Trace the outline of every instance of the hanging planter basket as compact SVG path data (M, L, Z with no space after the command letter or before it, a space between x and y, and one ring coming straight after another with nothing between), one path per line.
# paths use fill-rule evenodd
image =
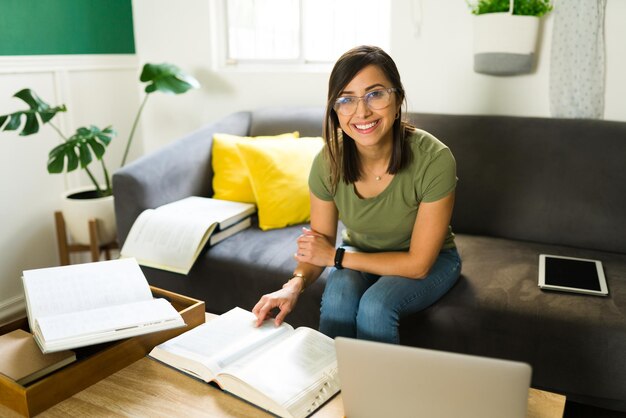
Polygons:
M503 76L508 75L514 75L530 73L533 67L538 35L540 18L535 16L514 15L510 12L490 13L474 16L474 71L478 73Z

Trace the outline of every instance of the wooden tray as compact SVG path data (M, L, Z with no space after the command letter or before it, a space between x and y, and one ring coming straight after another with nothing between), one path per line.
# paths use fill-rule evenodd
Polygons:
M0 403L22 415L33 416L66 399L106 377L126 367L148 354L153 347L205 322L205 303L201 301L150 286L154 297L163 297L169 300L181 315L188 326L134 337L122 340L76 349L77 361L28 385L23 386L0 374ZM28 320L24 318L0 328L0 335L19 328L28 330Z

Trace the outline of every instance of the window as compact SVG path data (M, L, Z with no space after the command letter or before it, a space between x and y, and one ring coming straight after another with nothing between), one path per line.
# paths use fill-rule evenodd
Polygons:
M387 50L389 43L390 21L390 0L225 0L226 23L226 63L233 65L243 63L293 63L297 64L320 63L332 63L344 52L354 46L364 44L376 45Z

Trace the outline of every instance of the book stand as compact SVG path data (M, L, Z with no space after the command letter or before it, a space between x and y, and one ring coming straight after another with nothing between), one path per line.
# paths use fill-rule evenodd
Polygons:
M116 242L100 245L98 235L98 220L94 218L89 220L88 224L90 241L90 245L78 244L69 244L65 221L62 212L56 211L54 213L60 261L60 265L70 265L70 253L90 251L93 262L100 260L101 251L104 251L106 260L111 260L111 250L120 248Z

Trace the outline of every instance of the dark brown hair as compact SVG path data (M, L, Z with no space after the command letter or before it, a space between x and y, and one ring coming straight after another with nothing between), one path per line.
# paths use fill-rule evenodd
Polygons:
M340 179L349 184L356 182L362 175L361 165L354 140L340 128L339 120L334 108L335 103L347 84L363 69L370 65L375 65L384 73L396 90L395 94L399 104L403 104L405 100L405 95L398 70L392 58L380 48L366 45L353 48L342 55L335 64L330 76L323 134L326 144L326 156L330 165L331 186L333 193ZM393 148L387 171L391 174L396 174L410 163L412 155L406 139L408 133L412 132L415 128L402 119L402 106L399 106L398 114L393 126Z

